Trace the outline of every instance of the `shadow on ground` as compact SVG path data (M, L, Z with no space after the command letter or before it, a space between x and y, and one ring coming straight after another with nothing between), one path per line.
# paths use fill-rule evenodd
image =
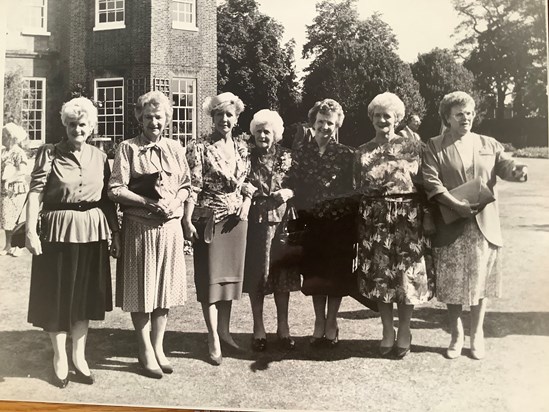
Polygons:
M312 349L308 344L309 336L296 337L296 349L290 351L282 349L277 342L276 335L268 334L268 352L256 353L250 350L250 334L236 334L232 335L243 350L224 349L224 357L235 358L251 362L249 366L252 371L257 372L268 369L271 363L286 360L319 361L335 361L352 358L379 358L378 350L379 340L342 339L335 348ZM0 367L0 383L6 377L31 377L46 381L50 381L52 352L50 341L46 333L38 330L0 332L0 359L4 359ZM92 369L116 370L139 374L141 370L136 361L137 344L133 330L99 328L90 330L88 341L88 361ZM549 336L549 312L488 312L485 318L485 335L489 338L499 338L511 335L530 335ZM168 357L175 359L195 359L207 362L207 333L168 331L165 338L165 347ZM446 309L419 308L414 311L412 323L412 330L446 328ZM340 312L340 318L351 319L364 319L379 316L373 312L368 310ZM429 352L443 355L445 348L414 344L413 352ZM468 334L469 312L464 312L463 320L466 334Z

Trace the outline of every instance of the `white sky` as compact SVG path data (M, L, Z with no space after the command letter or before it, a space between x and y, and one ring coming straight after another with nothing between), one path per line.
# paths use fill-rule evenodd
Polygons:
M382 14L381 18L393 29L399 43L399 55L406 62L410 63L416 61L418 54L430 51L436 47L452 49L455 41L451 36L459 21L457 13L453 8L450 0L358 0L357 7L361 18L366 18L377 11ZM308 63L301 59L302 47L306 40L306 25L310 25L316 14L316 0L258 0L261 12L272 17L285 27L284 42L294 37L296 43L295 55L297 68L299 73Z

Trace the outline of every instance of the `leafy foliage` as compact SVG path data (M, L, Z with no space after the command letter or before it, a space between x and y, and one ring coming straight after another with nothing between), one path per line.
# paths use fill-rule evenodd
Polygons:
M520 117L546 114L547 108L544 86L547 76L544 0L453 0L455 9L465 18L456 29L456 33L463 38L457 43L456 48L465 58L465 66L475 74L477 86L495 101L496 109L496 118L503 119L506 97L512 95L514 112Z
M237 95L244 101L246 108L239 121L243 130L247 130L250 120L255 112L264 108L278 110L287 123L295 121L296 108L299 96L297 90L297 77L295 71L294 52L295 42L291 41L282 47L281 42L284 28L272 18L259 12L256 0L228 0L217 8L218 70L218 92L230 91Z
M4 74L4 124L10 121L12 121L17 124L21 124L22 118L23 96L23 83L22 68L17 69Z
M404 102L408 111L412 111L422 114L424 110L424 102L419 92L419 85L414 79L409 65L403 62L396 53L398 44L392 29L380 18L379 14L374 14L364 21L360 19L355 6L356 0L345 0L337 3L327 0L323 0L317 4L317 13L312 25L307 26L308 42L304 45L303 56L314 59L308 68L303 87L303 112L313 106L315 101L329 97L338 101L343 107L346 117L340 133L340 139L344 144L357 145L362 143L373 136L373 129L367 117L367 104L379 93L390 91L398 95Z
M419 133L425 138L431 137L438 134L441 127L441 123L438 113L439 104L445 94L458 90L466 92L474 96L474 77L472 73L461 64L457 62L455 58L448 49L442 49L437 48L427 53L419 55L417 61L412 66L412 72L415 79L419 84L420 92L425 101L426 110Z

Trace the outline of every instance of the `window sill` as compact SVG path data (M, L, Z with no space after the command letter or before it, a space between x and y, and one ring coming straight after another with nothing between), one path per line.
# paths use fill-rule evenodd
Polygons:
M124 29L126 28L125 24L97 24L93 29L93 31L102 31L111 30Z
M189 31L196 32L198 32L198 27L197 27L193 25L186 25L172 21L172 27L173 29Z
M51 34L52 33L43 30L37 29L25 29L21 31L22 36L23 35L30 36L50 36Z

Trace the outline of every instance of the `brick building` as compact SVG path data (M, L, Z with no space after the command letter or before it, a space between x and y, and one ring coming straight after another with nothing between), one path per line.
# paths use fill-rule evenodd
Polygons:
M216 0L24 0L14 4L7 21L5 71L19 71L24 78L22 117L23 126L28 130L32 145L58 141L64 132L59 116L62 103L70 98L72 93L78 92L99 102L99 123L96 133L96 140L113 142L132 137L139 131L133 115L133 105L138 96L150 90L159 90L169 95L174 106L174 114L169 135L185 144L187 140L210 130L211 120L204 117L200 108L205 97L216 94Z

